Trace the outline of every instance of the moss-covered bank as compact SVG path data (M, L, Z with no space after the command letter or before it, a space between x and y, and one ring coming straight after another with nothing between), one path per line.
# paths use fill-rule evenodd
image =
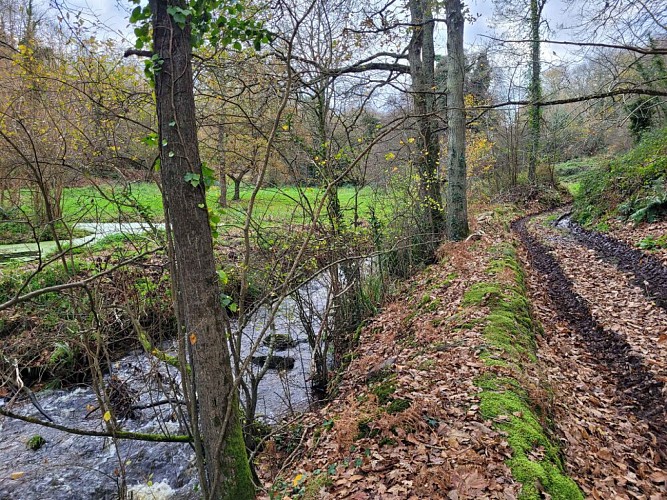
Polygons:
M494 422L496 428L506 433L513 455L507 462L515 479L523 484L521 499L539 499L545 493L556 499L575 499L584 497L576 483L566 475L559 447L551 435L550 424L544 405L531 394L545 391L530 387L527 375L528 366L537 362L535 334L540 328L531 315L524 282L524 276L513 247L509 243L493 248L495 256L488 269L490 280L470 286L463 299L463 306L487 306L489 311L483 333L486 346L480 355L491 369L482 376L477 378L475 382L480 389L480 409L484 418Z

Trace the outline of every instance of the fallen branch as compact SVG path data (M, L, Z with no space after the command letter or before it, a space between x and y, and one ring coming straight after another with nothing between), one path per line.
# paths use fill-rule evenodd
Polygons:
M0 415L30 423L50 428L77 435L99 437L105 437L130 440L154 442L175 442L188 443L193 441L192 437L188 435L170 435L131 432L132 431L119 431L107 432L81 429L69 427L54 423L44 421L37 418L18 414L8 410L0 406Z

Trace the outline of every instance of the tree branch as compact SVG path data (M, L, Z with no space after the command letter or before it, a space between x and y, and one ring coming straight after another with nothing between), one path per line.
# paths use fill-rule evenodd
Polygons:
M188 435L172 435L174 436L156 434L142 433L137 433L129 431L121 431L107 432L81 429L69 427L54 423L44 421L37 418L18 414L10 411L0 406L0 415L29 423L46 427L77 435L99 437L105 437L139 441L160 442L173 442L188 443L192 441L192 437Z
M536 41L549 44L570 46L587 47L592 47L617 49L630 51L645 55L667 55L667 47L663 48L644 48L630 45L620 44L614 44L587 42L560 41L556 40L535 40L529 39L511 40L507 40L486 35L480 35L495 41L506 43L531 43Z
M540 106L551 106L565 104L574 103L623 95L647 95L652 96L667 97L667 90L661 90L638 88L631 88L629 89L620 89L612 91L569 98L543 101L532 102L528 100L508 101L496 104L473 106L466 109L484 109L486 110L499 108L507 106L523 106L532 104L536 104Z
M152 51L135 49L134 48L130 48L125 51L123 57L135 56L140 57L144 57L151 58L154 54Z

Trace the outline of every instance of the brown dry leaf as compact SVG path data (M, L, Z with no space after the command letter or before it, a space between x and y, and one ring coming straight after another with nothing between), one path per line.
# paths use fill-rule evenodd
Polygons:
M649 476L650 480L655 483L666 483L667 481L667 472L661 471L656 471Z

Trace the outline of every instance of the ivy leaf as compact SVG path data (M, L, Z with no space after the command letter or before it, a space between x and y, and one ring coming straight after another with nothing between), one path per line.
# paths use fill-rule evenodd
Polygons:
M187 172L184 177L184 180L189 183L194 187L198 187L200 183L201 179L201 178L200 174L195 173L191 172ZM169 154L171 155L174 153L172 152Z
M158 137L156 133L151 133L141 139L142 143L148 146L157 146L158 141Z
M130 16L129 21L130 23L134 23L141 19L140 18L142 11L142 6L138 6L133 9L133 10Z
M218 270L217 272L220 282L220 284L224 286L225 285L228 283L229 279L228 275L227 274L224 270Z

